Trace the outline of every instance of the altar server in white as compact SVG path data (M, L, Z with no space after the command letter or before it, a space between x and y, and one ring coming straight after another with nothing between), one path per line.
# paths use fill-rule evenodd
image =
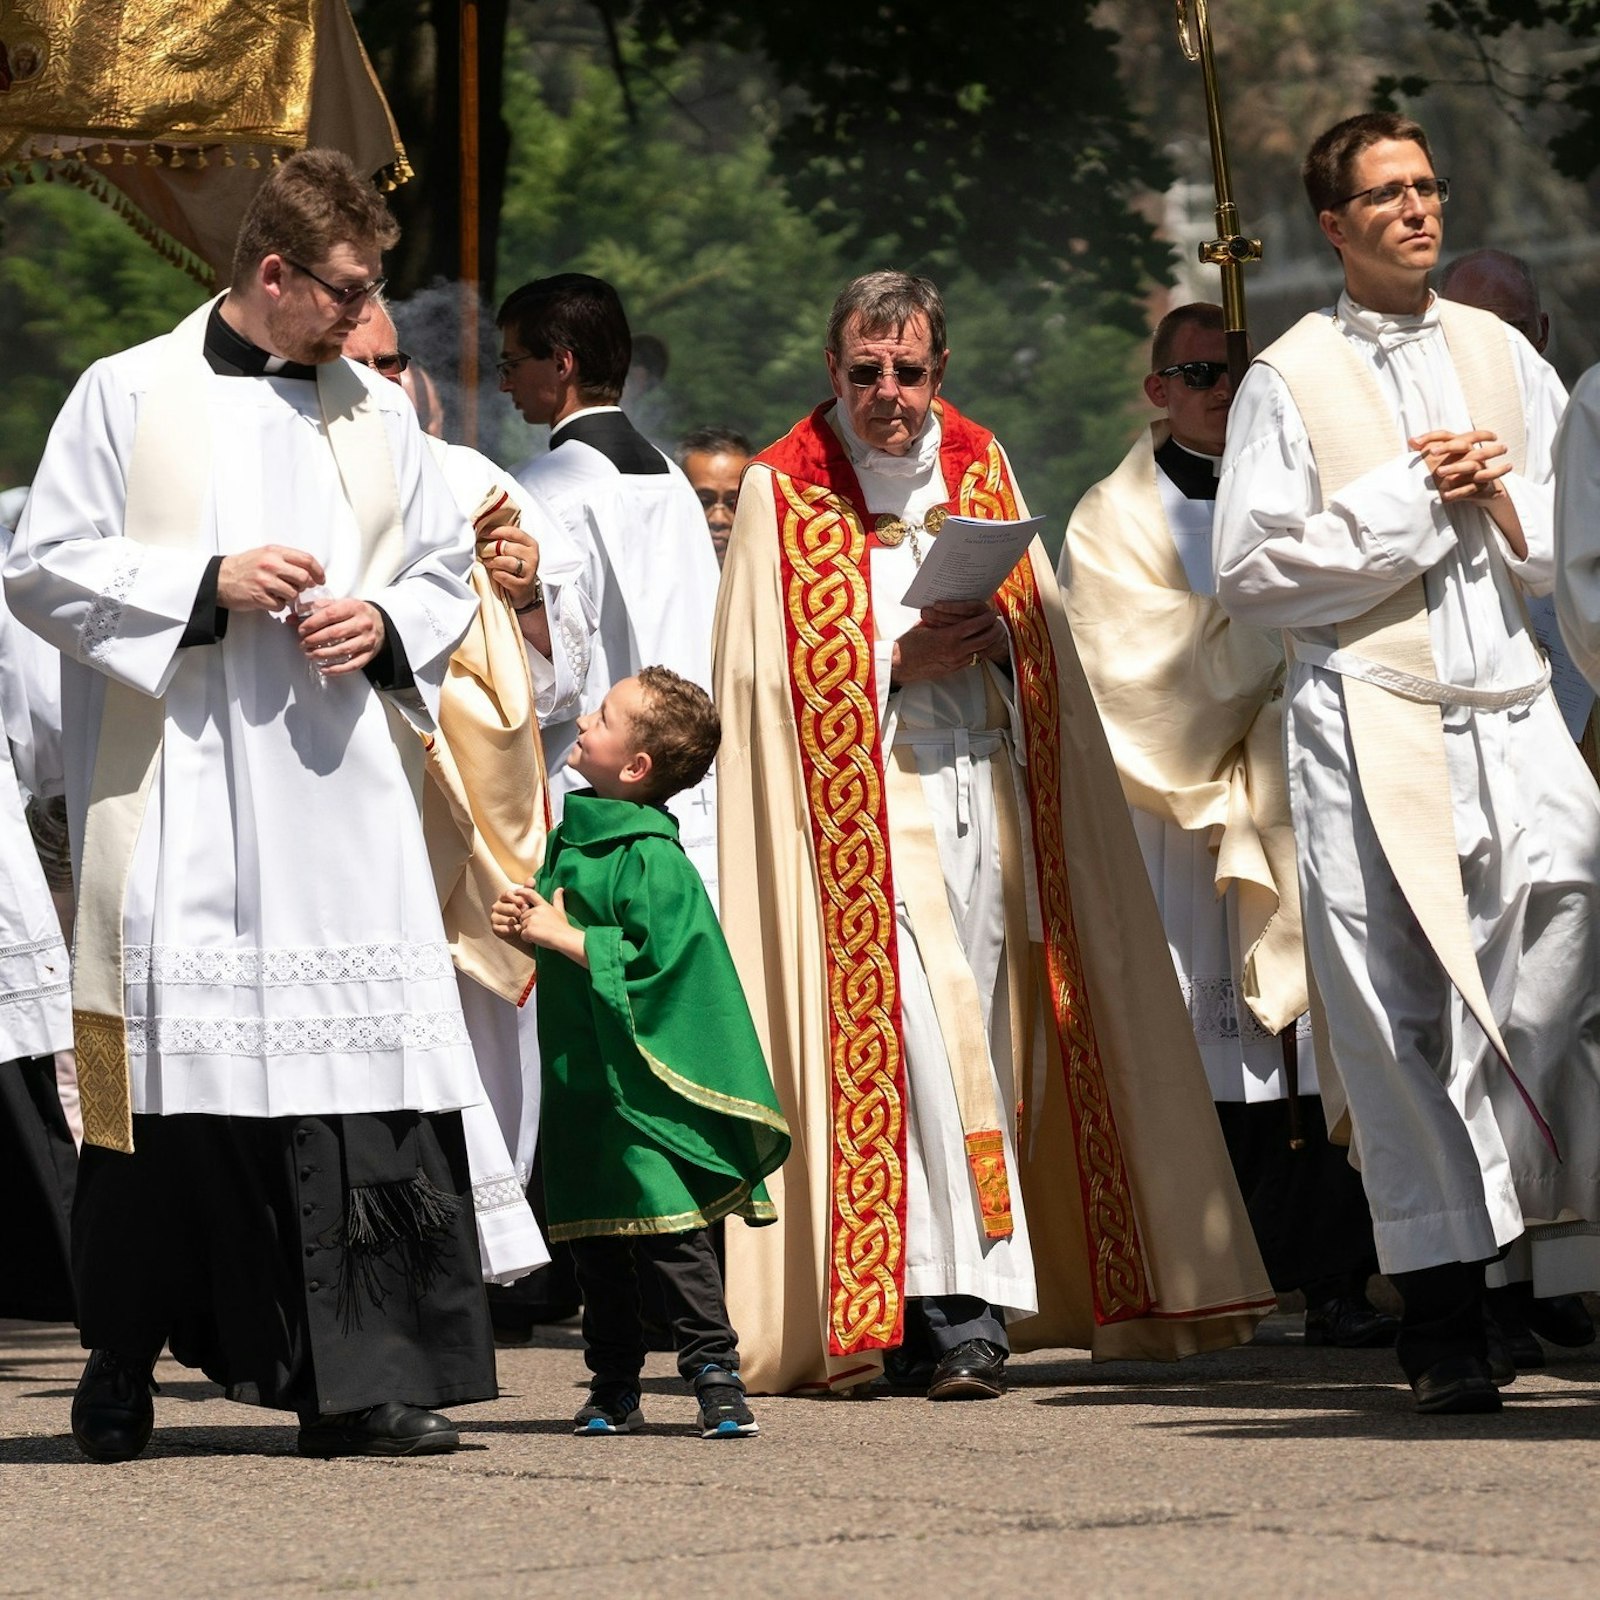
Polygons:
M1436 299L1426 281L1439 253L1447 180L1435 173L1424 130L1400 116L1370 113L1336 125L1312 146L1303 175L1323 232L1342 259L1346 287L1335 306L1307 317L1259 358L1234 401L1218 501L1215 550L1219 600L1236 619L1288 631L1287 744L1308 956L1326 1015L1374 1223L1379 1260L1406 1298L1398 1354L1422 1411L1497 1410L1482 1321L1483 1265L1503 1246L1532 1241L1537 1292L1554 1293L1586 1242L1557 1236L1600 1216L1600 892L1600 795L1563 727L1521 600L1552 585L1551 450L1565 394L1524 338L1489 314Z
M1328 1143L1318 1091L1282 742L1284 653L1276 633L1231 620L1215 601L1211 546L1213 513L1232 393L1221 306L1194 302L1170 310L1156 329L1144 393L1167 416L1143 429L1116 472L1089 489L1069 520L1059 568L1067 614L1123 786L1229 1152L1275 1290L1305 1294L1305 1342L1353 1347L1393 1344L1397 1321L1372 1307L1365 1288L1377 1266L1363 1190L1342 1149ZM1295 1050L1295 1082L1288 1082L1285 1041Z
M519 474L579 547L585 563L580 585L599 615L580 706L570 718L545 724L544 742L554 814L559 821L564 796L584 783L566 764L577 735L576 714L595 712L612 685L649 664L662 664L710 690L711 640L720 572L698 499L679 467L639 433L618 406L631 359L631 334L620 299L610 283L570 272L527 283L508 296L497 317L502 339L501 384L530 425L551 427L550 450L521 469ZM715 771L668 803L679 823L681 843L717 902Z
M79 382L54 426L4 577L13 612L62 652L66 783L79 891L73 1001L86 1137L72 1224L80 1326L91 1355L73 1405L74 1436L96 1461L136 1456L152 1430L151 1368L163 1345L241 1398L299 1413L302 1453L402 1455L453 1448L458 1433L432 1406L493 1397L496 1388L459 1111L481 1099L416 808L422 756L447 662L475 613L469 532L430 459L405 396L341 357L398 231L380 197L341 154L310 150L274 169L243 221L229 291L167 335L94 364Z

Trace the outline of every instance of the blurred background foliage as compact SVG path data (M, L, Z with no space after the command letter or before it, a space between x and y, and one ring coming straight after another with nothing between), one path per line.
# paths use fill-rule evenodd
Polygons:
M1192 263L1194 243L1212 233L1210 175L1199 73L1177 50L1170 5L1137 0L1017 0L987 20L948 0L817 0L802 8L755 0L484 0L482 36L501 67L485 84L485 320L505 293L528 278L566 269L593 272L617 283L635 331L663 341L670 359L662 385L629 401L658 444L704 422L731 424L764 445L827 394L821 339L832 296L854 273L893 264L936 277L949 300L952 358L945 393L1006 443L1030 503L1060 526L1085 487L1115 464L1141 416L1146 329L1172 298L1216 297L1215 274ZM1461 0L1419 8L1412 0L1214 0L1211 10L1243 222L1268 248L1249 285L1258 344L1330 295L1338 273L1298 189L1298 162L1311 133L1385 97L1422 117L1453 184L1449 247L1497 244L1532 256L1555 321L1554 359L1568 380L1596 357L1593 157L1583 166L1584 76L1596 57L1588 0ZM160 331L196 302L198 291L95 201L68 186L39 183L0 192L0 486L28 479L60 399L89 360ZM447 384L457 355L454 3L359 0L352 6L419 174L392 198L407 234L389 262L403 339ZM482 447L512 465L543 444L492 391L480 406ZM1580 151L1558 172L1550 147Z

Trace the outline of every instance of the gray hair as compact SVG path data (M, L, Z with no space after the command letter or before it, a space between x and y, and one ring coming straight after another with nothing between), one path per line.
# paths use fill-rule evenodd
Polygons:
M945 312L939 290L931 280L896 271L885 270L863 275L851 282L834 302L827 328L827 348L837 357L842 355L843 332L853 317L857 317L864 333L900 332L914 317L926 317L929 326L932 354L936 362L946 349Z

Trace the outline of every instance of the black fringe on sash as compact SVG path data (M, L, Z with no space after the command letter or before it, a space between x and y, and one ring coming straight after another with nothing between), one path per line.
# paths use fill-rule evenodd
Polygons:
M447 1257L462 1208L461 1198L437 1187L419 1166L411 1179L349 1188L343 1238L343 1265L339 1293L339 1310L346 1329L361 1327L363 1302L382 1310L391 1292L390 1280L398 1276L412 1302L424 1296L448 1269Z

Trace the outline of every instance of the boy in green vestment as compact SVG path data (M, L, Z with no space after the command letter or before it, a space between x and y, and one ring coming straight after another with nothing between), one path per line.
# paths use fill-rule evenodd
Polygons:
M593 787L569 795L537 878L497 900L492 919L497 934L539 948L538 1029L543 1068L541 1138L549 1236L570 1243L584 1299L583 1330L592 1392L574 1422L578 1434L624 1434L642 1426L639 1380L646 1348L633 1262L643 1256L658 1270L677 1339L679 1370L697 1393L703 1437L735 1437L759 1432L738 1377L737 1335L729 1323L709 1225L730 1213L758 1225L777 1215L761 1181L788 1156L790 1138L727 946L700 877L678 843L678 825L661 802L705 777L721 737L718 715L704 690L660 666L615 684L597 711L582 717L570 763Z

